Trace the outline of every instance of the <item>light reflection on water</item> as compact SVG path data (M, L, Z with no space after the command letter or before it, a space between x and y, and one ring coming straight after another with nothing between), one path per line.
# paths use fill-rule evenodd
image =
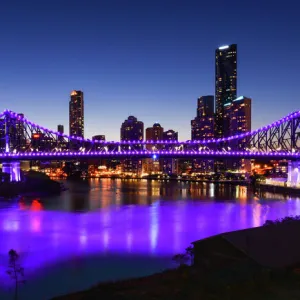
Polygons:
M130 269L130 276L142 275L160 270L170 265L172 255L183 251L192 241L222 232L262 225L266 220L292 215L300 214L300 201L296 198L268 193L259 193L255 197L248 187L212 184L145 181L131 180L125 181L105 179L101 180L92 180L83 184L69 184L70 190L57 197L41 199L25 199L18 203L2 203L0 211L0 256L1 260L0 275L0 282L8 284L5 269L9 249L14 248L23 256L23 265L29 278L28 283L23 289L23 294L32 299L47 298L50 292L54 295L88 287L101 279L112 279L126 277ZM38 279L43 289L34 296L28 293ZM128 256L128 265L123 258L116 267L111 267L117 259L112 257ZM100 271L106 263L108 270L103 277ZM44 285L48 279L52 282L47 290ZM95 271L96 265L101 261L100 267ZM135 266L132 261L138 261ZM105 256L105 261L100 256Z

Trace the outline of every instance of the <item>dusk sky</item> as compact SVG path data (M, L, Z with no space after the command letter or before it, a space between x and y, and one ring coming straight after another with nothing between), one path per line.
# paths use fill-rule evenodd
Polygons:
M197 96L214 94L215 49L221 45L234 43L238 44L238 94L252 98L252 129L257 128L300 108L299 94L300 46L300 31L299 4L297 0L275 1L271 0L233 1L185 1L167 0L153 1L109 0L105 1L47 0L31 1L19 0L15 1L1 0L0 92L1 111L7 108L24 114L33 121L51 129L56 129L58 124L63 124L68 134L68 116L69 94L74 89L84 90L85 100L85 138L97 134L105 134L108 140L120 140L120 124L131 114L145 123L145 128L158 121L165 129L173 129L179 132L179 140L190 139L190 122L196 115Z

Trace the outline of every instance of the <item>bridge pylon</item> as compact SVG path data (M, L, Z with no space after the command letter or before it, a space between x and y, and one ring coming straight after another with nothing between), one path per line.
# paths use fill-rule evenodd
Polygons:
M300 160L297 160L293 161L289 161L288 164L288 178L287 182L288 186L296 188L296 187L300 188Z

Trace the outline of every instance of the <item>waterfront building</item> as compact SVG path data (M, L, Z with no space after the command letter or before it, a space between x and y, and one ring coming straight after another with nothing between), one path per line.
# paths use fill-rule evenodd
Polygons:
M178 172L178 159L172 158L167 158L162 160L162 169L163 173L168 174L177 174ZM163 140L166 141L178 141L178 133L171 129L167 130L168 131L163 132ZM176 147L173 145L166 145L165 144L164 149L169 151L174 149Z
M227 123L227 128L225 132L227 136L232 136L251 131L251 98L242 96L235 99L230 103L224 104L224 119L226 125ZM249 137L245 137L244 139L238 141L234 140L230 142L229 147L232 149L240 151L245 150L249 147ZM233 160L230 167L233 169L247 169L249 172L250 164L250 160Z
M162 160L161 159L153 158L148 158L143 160L143 173L147 174L156 173L160 173L161 171ZM154 123L152 127L150 127L146 128L146 140L149 141L156 141L163 140L163 134L164 130L159 123ZM147 150L152 151L158 150L162 149L161 145L147 145L146 148Z
M69 110L69 133L71 136L84 137L84 97L83 92L78 90L73 90L70 95Z
M144 137L144 123L140 121L134 116L129 116L122 124L120 130L120 137L121 141L142 141ZM134 159L125 159L122 163L122 171L126 174L131 175L135 174L136 175L140 175L142 170L142 159L132 158ZM121 148L123 150L141 150L143 146L139 145L129 146L124 144Z
M223 137L225 125L224 124L224 105L230 103L237 98L237 44L231 44L233 45L223 46L218 48L215 52L215 108L216 112L215 125L215 137Z
M198 98L197 105L197 115L191 122L191 140L199 140L212 139L214 136L214 96L203 96ZM192 170L198 173L209 172L213 172L214 160L193 159ZM197 145L195 150L200 150Z

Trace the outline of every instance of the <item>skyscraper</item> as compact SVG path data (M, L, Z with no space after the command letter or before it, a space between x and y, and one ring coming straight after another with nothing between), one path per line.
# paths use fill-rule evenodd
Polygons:
M153 123L155 124L151 127L146 128L146 140L151 140L155 141L162 140L163 138L163 134L164 130L159 123ZM150 150L151 150L153 145L147 145L147 149Z
M163 159L163 165L162 170L163 168L163 173L169 174L173 174L177 173L178 165L178 159L172 158L167 158ZM178 141L178 133L171 129L169 129L163 133L163 140L166 141ZM174 145L166 145L165 144L164 149L169 151L171 150L174 150Z
M122 123L120 131L120 135L121 141L135 141L139 140L142 141L144 136L144 123L140 121L138 121L136 117L132 116L129 116L127 120L126 120ZM122 162L123 172L127 173L128 174L140 174L142 169L142 163L141 159L135 158L131 159L127 159ZM124 150L140 150L142 146L138 145L130 146L125 145L121 147Z
M224 105L224 111L226 123L228 128L227 133L228 136L231 136L251 131L251 99L243 96L241 96L231 102ZM227 160L227 168L234 169L243 169L247 171L251 170L250 164L250 160L242 159L243 160L233 159L231 160ZM249 137L245 137L244 139L232 140L229 145L230 145L231 149L238 150L245 150L249 145Z
M191 122L191 139L194 140L199 140L209 138L213 138L214 136L214 96L203 96L199 98L198 99L197 111L197 115Z
M203 96L198 98L197 107L197 115L191 122L191 140L197 140L212 139L214 136L214 96ZM192 166L193 170L197 172L211 172L213 169L213 164L214 164L213 160L194 159ZM198 146L197 149L198 151Z
M159 141L163 139L163 136L164 130L159 123L154 123L152 127L150 127L146 128L146 140L151 141L151 140L155 141ZM162 160L160 159L156 159L148 158L143 161L143 172L146 173L157 173L161 171ZM146 148L150 151L160 150L161 149L161 145L147 145Z
M241 96L234 100L229 104L225 104L224 109L226 118L228 119L229 129L229 134L230 136L246 132L251 131L251 104L252 100L247 97ZM241 149L246 146L246 141L239 141L238 149Z
M137 118L133 116L129 116L128 119L123 122L121 126L120 133L121 141L128 141L139 140L143 140L144 134L144 126L143 122L137 120Z
M216 58L215 65L215 110L216 114L215 123L215 133L216 137L220 137L224 136L224 105L230 103L237 98L237 47L236 43L231 45L223 46L216 49L215 58Z
M84 137L84 99L83 92L74 90L75 91L72 91L70 95L69 110L69 134L72 136Z

